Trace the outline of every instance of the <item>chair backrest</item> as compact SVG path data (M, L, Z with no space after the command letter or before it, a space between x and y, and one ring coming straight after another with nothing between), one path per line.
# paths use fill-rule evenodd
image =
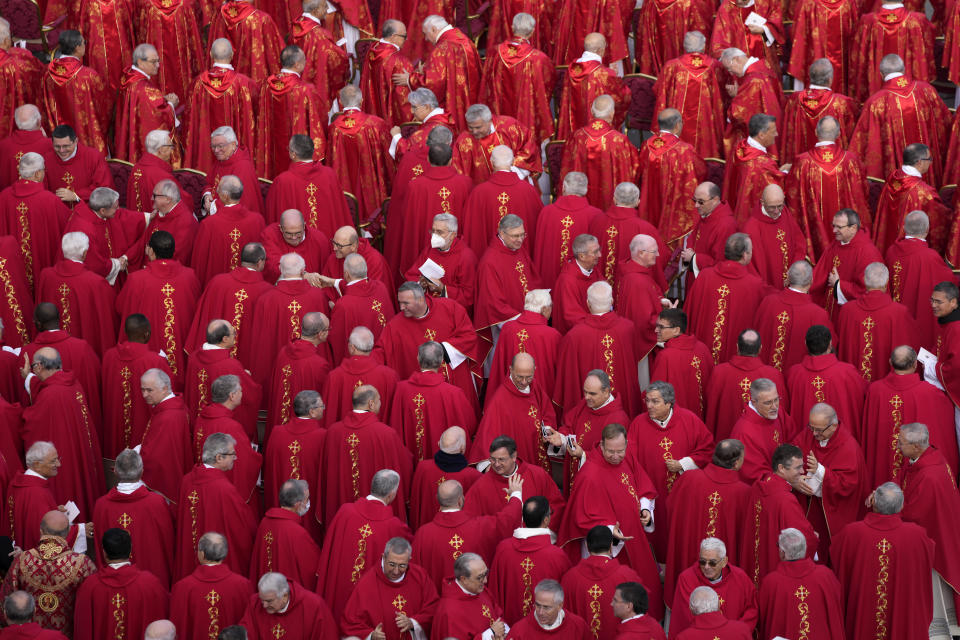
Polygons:
M412 122L406 122L399 125L401 130L401 136L404 138L408 138L420 127L420 123L411 121Z
M123 160L117 159L109 159L107 163L113 179L115 187L119 194L119 203L120 207L127 208L126 197L127 187L133 167L133 164Z
M261 196L265 204L266 202L267 196L270 188L272 184L272 180L267 179L262 177L258 178L258 182L261 193Z
M644 74L629 74L624 77L624 84L631 89L631 101L627 111L626 125L628 129L650 130L652 123L656 98L654 90L655 78Z
M870 209L871 219L875 217L880 196L885 185L885 181L872 177L868 177L868 205Z
M709 158L704 160L707 168L706 176L706 180L717 185L722 185L723 183L725 172L725 160L716 158Z
M359 208L358 200L355 195L347 191L343 192L348 204L354 224L354 227L359 230L360 229Z
M187 168L174 170L174 177L182 190L190 195L193 201L195 209L194 213L199 217L202 210L202 196L206 182L206 173L198 170Z
M939 192L942 200L952 211L954 206L955 198L958 185L953 184L942 186Z
M552 191L555 197L560 192L561 172L565 140L557 140L548 142L545 148L546 164L545 168L551 179Z

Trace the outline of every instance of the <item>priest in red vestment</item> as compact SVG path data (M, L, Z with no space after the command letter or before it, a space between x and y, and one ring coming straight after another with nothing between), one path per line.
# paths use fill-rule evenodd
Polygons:
M466 552L457 557L452 576L444 579L441 595L434 617L431 638L464 637L477 637L490 632L491 638L506 638L506 626L502 618L502 610L486 587L489 573L484 559L475 552Z
M717 441L729 437L733 427L750 402L750 385L755 379L764 378L774 381L786 411L789 407L783 375L775 367L765 364L760 357L761 343L759 334L754 329L747 329L738 336L737 347L737 354L716 367L713 372L707 398L707 413L706 424Z
M890 371L888 355L896 346L907 344L916 344L916 332L914 319L904 305L893 301L886 291L889 281L889 271L883 263L872 263L866 267L864 278L867 292L842 307L837 324L837 331L840 341L839 358L855 366L867 382L882 378Z
M52 147L52 154L49 150L43 154L46 162L45 186L68 205L88 199L98 187L113 187L114 183L103 154L92 147L80 143L76 133L71 125L59 125L51 131Z
M841 640L845 639L841 587L836 575L828 567L814 563L805 532L787 525L778 535L779 563L763 578L759 593L762 637L798 637L806 633L825 640ZM773 537L777 532L771 531L769 535Z
M250 569L251 580L266 573L277 571L313 591L316 586L316 570L321 550L302 524L302 518L308 516L310 501L309 485L303 479L288 479L279 489L278 506L268 509L258 526Z
M182 381L186 371L184 360L185 341L200 292L200 284L193 271L174 258L175 245L172 234L164 231L157 231L151 236L147 247L148 263L144 269L131 274L119 295L116 302L118 314L125 318L132 313L141 312L148 318L152 327L157 327L157 331L151 333L150 346L154 349L163 351L175 379Z
M671 245L691 231L698 216L694 205L687 194L693 192L706 176L706 167L694 147L680 138L683 127L682 114L677 109L669 108L658 112L659 133L646 141L640 153L640 207L649 221L658 228L666 243ZM699 126L696 122L690 126Z
M587 305L587 290L590 285L603 279L603 273L597 268L601 255L600 246L596 237L589 234L580 234L574 239L571 248L574 259L567 262L557 278L552 294L554 310L552 315L554 326L562 335L590 314Z
M775 158L771 154L771 148L778 134L775 118L762 112L749 117L749 137L743 138L731 152L724 175L723 191L731 205L737 221L742 225L747 219L765 187L771 184L782 186L785 182L785 169L778 168Z
M50 511L59 511L59 506L51 490L49 480L57 475L62 462L58 452L51 442L40 441L26 449L26 471L17 473L13 477L6 488L9 535L16 544L23 549L33 549L43 535L40 529L44 515ZM81 532L81 526L73 526L69 531L72 544Z
M197 554L200 565L196 569L173 585L170 596L170 618L174 623L180 636L189 640L207 640L210 633L219 633L223 629L239 622L243 615L250 595L254 589L249 579L234 572L224 562L228 554L228 544L225 536L215 532L207 532L199 538Z
M838 121L832 116L824 116L816 125L816 144L794 158L785 185L788 200L806 239L807 255L816 260L829 248L834 236L829 224L833 214L843 208L850 208L869 217L866 174L862 161L854 152L843 149L839 141L841 133Z
M602 36L604 40L600 53L605 61L618 67L618 72L622 74L624 58L628 58L630 54L627 44L627 35L632 7L627 3L612 1L606 1L587 6L564 5L559 9L554 27L556 38L553 54L555 65L565 65L573 61L581 43L585 37ZM607 40L610 44L609 51L605 51Z
M14 130L14 112L17 107L24 104L39 104L39 91L43 68L42 63L25 48L14 47L9 22L0 37L0 82L2 82L4 99L0 111L0 136L5 137Z
M719 78L721 71L720 63L706 54L706 37L699 31L689 31L683 37L683 53L665 62L654 85L656 100L654 112L658 113L667 108L676 108L681 112L683 120L691 124L679 133L682 140L692 145L700 157L717 159L724 156L723 136L725 117Z
M813 527L807 519L803 509L792 491L803 479L805 473L801 448L791 444L780 444L773 453L771 464L772 471L767 471L753 485L750 496L745 531L739 542L739 564L758 587L765 576L776 569L780 557L776 541L779 534L785 528L796 528L806 540L806 548L802 555L812 559L817 549L817 538Z
M545 579L538 582L534 589L533 602L535 606L527 615L517 621L506 637L512 639L536 639L557 637L588 639L595 637L584 618L564 607L564 591L559 581L552 579Z
M241 146L233 127L225 125L215 128L209 135L209 147L213 155L211 168L211 157L206 152L206 140L204 140L204 149L202 155L208 174L202 197L202 208L207 213L216 211L215 199L221 178L228 175L235 175L245 185L258 184L258 188L245 188L239 203L251 211L261 213L265 211L264 201L250 152L246 146ZM245 139L253 140L252 131ZM238 125L241 131L245 130Z
M783 189L779 185L769 184L762 190L759 204L754 206L751 216L742 227L743 232L750 236L755 251L751 260L751 266L761 277L766 284L777 289L785 288L790 265L805 259L807 254L807 245L806 238L796 221L793 211L785 205L785 197Z
M336 291L342 291L343 295L336 300L330 314L329 334L326 341L333 356L332 364L339 364L347 354L348 337L354 328L362 326L371 329L376 340L386 323L394 316L393 295L380 280L368 278L367 265L363 255L356 253L345 256L343 263L343 281L345 285Z
M667 308L659 313L655 327L655 337L657 346L662 345L662 349L654 351L653 366L649 373L650 380L661 380L673 385L678 406L691 410L703 420L706 416L706 392L708 383L714 367L713 357L708 347L691 334L687 334L687 314L681 310L674 308Z
M414 67L410 60L399 50L407 39L407 29L402 21L391 19L383 20L381 38L369 48L361 66L360 82L359 86L371 113L380 117L393 127L413 120L410 104L407 99L411 89L404 85L393 85L392 80L393 73L413 73Z
M303 13L297 18L292 17L283 24L292 23L290 29L290 44L300 47L305 54L307 63L303 73L303 78L306 82L316 85L321 92L327 104L332 104L339 92L350 79L350 56L340 41L326 28L324 22L330 8L329 3L324 0L310 0L302 3ZM341 102L340 107L345 107Z
M317 86L303 80L301 76L305 68L306 60L303 51L293 44L284 49L281 57L282 69L260 82L257 113L260 125L255 146L255 159L259 177L273 179L283 172L289 160L302 162L321 161L325 156L325 131L331 104L324 100ZM290 136L304 135L313 143L309 155L301 155L301 148L305 146L304 142L298 140L296 149L292 150L293 141ZM311 219L315 218L315 204L311 211ZM232 0L233 3L245 3L247 0ZM268 203L268 212L272 211Z
M160 129L173 132L177 123L175 111L180 97L172 93L164 95L155 80L160 68L159 54L153 45L141 44L134 49L132 66L127 69L121 81L115 124L114 144L112 149L113 157L133 162L140 158L144 151L144 141L148 132ZM180 159L178 151L170 163L175 167L179 167Z
M214 276L235 270L240 266L242 249L249 243L256 242L261 236L265 223L262 215L245 207L242 203L243 194L245 190L244 184L238 176L226 175L221 177L217 190L218 199L215 215L208 215L199 226L193 249L191 264L202 285L206 285Z
M154 574L165 590L170 587L174 545L174 526L173 515L163 496L153 492L141 481L143 465L140 455L134 450L126 449L118 454L114 468L120 483L96 501L93 514L95 532L104 532L113 527L120 527L132 536L132 547L129 557L140 570ZM97 548L97 565L103 569L108 559L102 548Z
M602 214L594 217L588 226L589 233L597 238L600 244L603 278L619 292L620 287L617 279L621 273L619 266L629 261L631 256L630 246L634 237L639 234L647 235L655 239L658 247L658 258L654 273L659 285L665 290L666 283L663 277L663 269L670 254L655 226L642 217L638 209L640 198L640 190L631 180L617 184L613 194L613 205Z
M72 125L81 143L94 148L104 155L109 151L107 134L114 97L108 87L107 81L98 72L82 63L86 52L86 45L79 31L65 30L60 33L58 41L60 55L49 64L43 78L41 88L44 119L47 129L51 131L60 124Z
M156 184L162 180L175 180L170 162L172 158L174 143L169 131L155 130L147 133L144 142L144 152L134 165L127 187L126 200L130 208L136 211L144 212L151 209L153 191ZM192 212L195 208L190 194L180 189L180 195L188 210Z
M481 329L501 324L516 317L522 310L525 298L528 292L539 287L539 279L524 244L527 235L525 222L518 215L508 214L501 218L497 227L497 235L492 238L478 265L477 272L478 287L474 317L475 324Z
M727 153L728 157L735 151L739 143L749 135L753 136L749 124L752 117L757 114L768 115L778 121L782 121L783 97L779 75L761 62L738 49L725 49L720 59L721 64L734 81L734 85L727 85L726 89L731 98L727 111L728 122L725 133ZM771 156L776 157L778 146L774 138L770 138L763 146L768 147Z
M537 217L536 241L533 245L535 266L543 284L551 286L572 255L570 252L573 239L586 232L593 218L601 213L601 210L593 206L587 201L588 181L586 174L578 171L570 171L563 177L561 194L555 201L542 209Z
M642 6L636 28L637 65L639 73L658 76L668 61L684 54L687 34L695 31L699 33L708 31L714 10L712 6L695 0L688 0L684 2L670 2L658 1Z
M356 225L350 224L337 229L331 237L332 253L328 256L321 269L322 275L308 274L312 285L332 288L323 294L332 298L343 295L343 287L346 283L341 280L346 271L345 264L346 258L355 254L364 259L368 277L377 281L376 287L379 291L377 295L385 297L394 290L393 275L383 255L375 248L367 238L358 233ZM358 262L352 270L350 281L355 281L361 270ZM381 298L385 304L389 300Z
M329 330L329 322L326 316L319 312L309 312L303 316L301 324L301 336L285 345L281 348L273 365L272 372L267 381L267 397L268 415L263 440L264 444L269 441L273 425L283 424L292 418L294 401L297 394L304 390L314 390L323 388L331 368L326 340Z
M308 227L301 211L297 209L287 209L280 214L279 221L267 225L261 234L261 242L266 255L263 270L263 278L267 283L275 284L280 277L280 260L282 256L292 253L299 255L305 262L305 268L312 273L318 272L330 256L330 238L318 229ZM244 359L250 357L245 354Z
M136 4L137 41L155 43L161 61L156 82L162 91L175 94L185 102L194 79L202 70L204 52L199 21L201 0L152 0Z
M258 582L258 593L250 596L246 611L240 623L247 631L249 640L269 640L273 638L287 636L304 640L336 640L338 636L337 619L323 598L311 592L295 582L289 582L282 573L271 572L263 575Z
M417 464L412 482L409 520L412 528L419 530L421 526L435 519L441 509L437 490L444 481L456 481L460 488L460 498L482 475L475 467L469 465L465 454L467 443L466 431L462 427L452 426L443 431L436 445L436 451L431 458L424 459ZM446 570L440 575L434 574L430 567L426 567L433 576L438 585L442 584L442 579L448 574ZM516 523L518 516L503 525L509 528ZM451 500L451 505L457 501L454 496ZM457 509L463 509L461 504Z
M929 182L935 188L941 185L944 146L949 139L950 115L946 106L933 87L922 79L906 75L904 63L899 55L892 53L883 57L879 64L884 83L865 102L849 145L863 160L869 177L884 179L900 167L902 153L907 144L920 143L929 145L931 158Z
M845 208L837 211L833 217L832 227L835 240L829 245L815 265L810 291L814 301L826 308L832 322L836 322L842 305L864 293L863 275L866 268L872 262L882 262L882 255L871 242L858 213L852 209Z
M406 538L398 537L386 542L380 565L365 573L357 583L346 604L341 620L340 628L344 634L359 637L366 637L378 631L391 640L400 640L408 631L411 635L425 637L430 628L439 598L436 588L428 573L419 564L411 563L412 547Z
M279 491L285 480L290 478L305 480L314 495L320 500L319 468L326 432L322 423L325 407L319 393L314 390L304 390L297 393L293 400L293 408L290 419L284 424L275 424L265 445L264 464L264 489L265 505L269 508L277 507ZM308 517L305 525L310 534L322 540L321 530L313 517Z
M832 537L850 523L861 519L864 514L864 497L869 491L868 473L863 451L855 436L846 425L841 425L832 406L819 402L809 412L807 429L801 429L793 441L803 450L807 477L796 489L806 497L801 499L801 503L806 503L807 517L817 532L819 540L818 552L820 561L829 562Z
M769 472L771 458L778 447L791 439L796 430L795 422L781 406L779 391L773 381L765 378L757 378L749 386L749 404L740 417L734 424L730 437L744 443L744 462L739 471L741 479L747 483L752 484Z
M512 36L497 44L496 49L487 56L480 88L480 101L488 106L494 113L514 118L533 133L533 140L538 143L550 138L555 130L549 97L553 94L556 77L553 62L546 54L530 42L530 38L536 38L537 26L536 18L528 13L518 13L512 17Z
M295 209L303 213L309 227L320 231L329 239L340 226L354 224L335 172L321 163L324 152L323 138L313 138L304 131L287 138L283 146L287 153L282 155L285 163L289 157L288 169L276 175L268 193L266 205L266 221L271 224L279 221L282 213L290 209Z
M84 260L90 244L89 239L81 231L64 234L61 244L65 258L54 266L44 269L37 280L36 299L53 302L59 310L62 329L71 335L86 340L99 356L115 344L117 335L116 318L112 312L116 294L107 281L84 265Z
M189 267L192 250L199 224L194 214L181 199L181 193L177 181L170 179L165 179L155 184L152 194L154 204L144 237L148 243L157 232L164 231L171 235L174 242L172 258Z
M699 215L691 232L683 238L680 254L680 267L687 272L686 287L690 287L701 270L714 265L724 259L724 248L729 236L737 231L737 223L732 210L727 202L721 199L721 189L713 182L703 182L693 191L692 200Z
M711 40L711 51L716 57L725 50L734 48L759 61L771 71L780 74L778 50L785 40L785 31L783 27L783 4L766 0L753 4L748 0L724 0L717 9L713 24Z
M800 0L791 8L794 21L792 48L787 70L796 80L803 80L809 66L811 70L811 84L820 86L816 88L809 86L798 95L809 95L819 89L831 89L823 94L829 96L833 92L849 96L854 86L854 71L852 67L855 45L855 35L860 8L859 4L842 0ZM831 78L818 78L826 82L819 82L813 78L812 65L822 65L822 60L830 64Z
M352 410L352 395L355 388L360 385L369 384L375 387L381 395L381 410L379 415L382 420L388 420L394 392L399 380L397 372L393 369L380 363L379 358L370 357L376 343L372 333L367 327L359 326L352 330L348 339L346 356L337 367L330 372L323 392L327 406L326 419L325 423L329 425L340 420Z
M231 144L239 145L238 138L243 141L244 153L254 144L255 132L254 114L258 96L258 85L247 75L237 72L231 63L234 56L233 46L228 38L211 39L210 50L211 68L198 74L188 88L185 121L186 128L184 166L207 172L240 175L233 166L217 171L217 163L226 163L237 150L226 148ZM230 127L233 140L214 140L216 133L223 127ZM260 207L254 210L263 210L259 190L252 190L260 203ZM214 159L208 151L212 146ZM249 208L253 208L248 202L244 202Z
M852 523L835 536L831 554L834 568L841 584L843 596L842 606L848 613L845 620L846 637L853 640L864 640L877 638L922 637L928 633L933 610L933 598L929 577L933 572L934 543L920 526L903 520L901 513L904 503L904 493L892 482L883 483L871 494L872 510L862 521ZM911 602L908 610L904 602Z
M612 127L614 103L610 96L602 95L594 100L591 110L593 118L589 124L574 132L565 145L561 175L565 176L570 171L581 171L588 176L588 187L587 200L594 206L605 209L612 205L614 187L624 182L634 182L640 171L640 156L636 148L625 136Z
M636 337L636 356L641 359L641 371L650 369L650 361L643 362L651 353L657 342L655 330L657 318L661 310L669 306L669 302L664 296L664 289L656 267L660 254L656 239L650 235L636 234L630 242L630 260L622 263L619 268L617 278L618 286L615 309L619 314L634 322L637 328Z
M252 3L245 0L231 0L205 13L205 22L210 24L209 43L221 38L229 39L236 53L235 64L237 72L248 76L257 84L262 83L274 70L278 70L282 62L283 38L278 26L268 13L257 8Z
M80 3L79 30L84 35L84 45L89 45L86 55L86 62L105 82L110 91L116 93L125 71L131 63L133 49L137 43L135 33L135 3L128 0L99 0L95 2Z
M886 81L886 72L877 69L884 57L892 54L901 56L906 66L906 73L913 78L931 83L936 77L936 68L934 60L934 41L937 31L922 9L912 10L899 2L890 2L876 7L868 13L865 6L854 35L850 69L851 95L862 103L879 90Z
M547 289L533 289L525 296L523 311L516 318L503 324L497 342L491 362L487 388L491 390L498 389L508 373L509 365L516 354L522 352L530 353L540 365L537 377L538 384L552 399L555 385L556 367L556 360L561 336L558 331L547 324L552 315L552 299ZM486 397L486 403L490 402L494 394L490 392Z
M176 518L178 524L176 561L174 576L179 579L188 576L199 563L195 550L200 536L209 531L222 531L233 551L226 562L232 571L247 576L253 547L256 524L253 512L227 477L227 472L233 468L237 453L235 439L227 434L215 433L208 436L203 445L202 462L194 467L183 479L178 496Z
M374 474L369 482L369 494L354 501L343 504L337 511L332 521L326 523L326 532L320 561L317 567L318 583L317 591L328 600L333 611L342 613L353 589L363 575L378 563L376 549L383 548L390 539L398 537L413 539L409 528L397 518L391 504L397 499L401 481L400 474L391 469L381 469Z
M783 140L780 146L780 161L784 163L792 163L797 156L809 150L819 139L817 128L820 121L827 116L834 118L839 125L840 131L838 141L839 147L846 147L853 131L856 119L856 106L852 99L841 93L831 90L834 74L834 66L828 58L820 58L813 61L809 68L809 83L804 89L789 96L784 107L783 128ZM838 7L846 8L852 19L854 8L845 2L837 2ZM818 6L821 0L807 0L807 4ZM803 78L806 68L801 68L797 78Z
M480 93L481 62L475 46L466 34L451 25L441 16L431 14L423 23L424 37L435 46L427 57L421 71L394 73L392 78L395 85L405 85L414 90L424 87L430 89L438 98L442 107L449 113L455 126L461 130L466 128L466 112L468 107L478 101Z
M557 110L558 115L556 138L560 140L569 140L575 131L591 123L591 107L596 99L603 95L611 96L614 104L611 123L618 132L622 128L631 98L630 89L625 86L617 71L603 64L607 42L601 33L589 33L584 41L584 50L581 57L570 63L561 85L560 101Z
M941 281L957 281L943 255L927 245L926 239L930 228L928 215L922 211L915 210L907 213L903 219L904 238L896 241L886 251L884 257L891 274L890 293L893 300L905 305L915 320L915 341L932 352L936 352L936 338L939 333L935 315L930 312L929 292Z
M540 143L536 138L532 129L512 117L504 115L494 116L489 107L479 104L470 106L465 113L466 129L456 138L454 163L463 174L471 178L476 185L482 184L498 171L511 171L524 180L530 177L536 178L542 171ZM507 146L512 156L508 165L504 157L494 158L493 153L501 146Z
M650 593L650 615L657 619L662 618L663 606L662 590L653 554L647 542L645 533L654 530L654 511L655 489L634 455L629 454L625 427L614 423L604 427L599 445L586 455L586 460L579 472L560 529L558 541L573 557L582 556L583 538L592 527L599 525L609 527L617 540L615 548L618 557L623 554L621 561L635 570ZM582 449L578 448L571 453L584 455Z
M929 225L928 238L931 248L944 255L949 260L956 260L958 256L956 250L959 240L952 237L951 213L934 188L924 180L923 175L930 168L932 160L931 150L927 145L916 143L907 145L903 151L903 165L889 176L880 195L871 235L875 245L881 253L903 236L903 225L906 214L917 209L926 213Z
M410 266L404 276L406 281L418 281L430 294L448 297L458 302L467 310L468 314L472 312L475 299L476 286L477 256L458 234L459 226L458 219L453 214L441 213L433 217L430 239L430 247L425 248ZM434 277L428 279L421 271L428 259L443 267L443 276L438 279Z
M31 151L44 155L52 150L52 144L43 127L43 118L39 109L34 105L21 105L14 111L14 119L16 127L10 135L0 140L0 188L5 188L14 182L19 178L19 160L22 155Z
M144 430L140 450L144 468L143 479L151 491L162 495L172 504L178 499L181 480L192 468L194 460L189 417L182 398L173 394L169 377L166 372L157 367L146 371L140 378L141 392L145 401L151 408L150 417Z

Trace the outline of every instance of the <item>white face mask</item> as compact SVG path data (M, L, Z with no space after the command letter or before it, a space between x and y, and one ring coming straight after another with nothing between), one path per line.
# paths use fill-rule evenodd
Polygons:
M430 238L431 248L437 249L441 249L445 246L446 242L443 237L437 234L432 233Z
M303 516L310 512L311 504L310 500L308 498L308 500L302 511L299 511L298 514L299 516Z

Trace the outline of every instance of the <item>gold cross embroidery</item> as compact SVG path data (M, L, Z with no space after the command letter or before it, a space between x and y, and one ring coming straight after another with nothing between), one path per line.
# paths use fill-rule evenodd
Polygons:
M120 524L123 529L128 529L129 524L132 522L132 518L125 512L117 519L117 523Z

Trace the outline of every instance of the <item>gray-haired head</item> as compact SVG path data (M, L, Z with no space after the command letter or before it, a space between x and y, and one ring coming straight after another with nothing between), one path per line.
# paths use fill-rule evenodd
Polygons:
M162 129L156 129L148 132L145 138L144 143L145 150L149 153L156 155L159 150L165 146L171 144L170 132Z
M776 384L771 380L767 378L756 378L750 385L750 396L752 402L757 402L759 394L771 391L776 390Z
M615 109L615 104L611 96L605 94L596 97L591 105L591 115L595 118L611 122L613 117Z
M314 390L302 390L294 396L293 406L294 416L304 418L309 416L310 412L319 408L323 408L323 401L320 393Z
M127 448L117 454L115 462L115 472L120 482L127 483L133 483L137 482L141 479L143 472L143 462L139 453L133 449Z
M811 265L806 260L801 260L794 263L788 268L787 279L788 286L797 288L810 286L812 282L812 274L813 270Z
M211 140L216 137L224 137L228 143L239 143L235 130L230 126L224 125L213 130L210 135ZM230 42L222 38L217 40L222 40L229 43Z
M588 191L588 177L584 172L572 171L566 174L563 179L563 195L585 196Z
M904 495L902 489L895 482L886 482L877 487L873 494L873 508L876 513L890 515L898 513L902 510L904 502Z
M873 262L866 267L864 273L864 281L865 285L868 290L885 290L889 281L889 271L886 265L881 262Z
M35 600L32 594L26 591L18 590L9 594L4 600L4 615L9 625L21 625L29 623L31 621L35 611Z
M309 491L309 485L305 480L299 479L289 479L284 481L278 493L278 502L280 507L287 508L292 508L303 501L308 499Z
M167 178L156 183L155 188L159 193L168 198L174 203L178 203L181 199L181 193L178 184L173 180Z
M437 97L432 90L425 88L419 88L410 92L407 99L411 106L423 106L430 107L431 110L438 108L439 105Z
M223 175L217 187L217 192L225 204L230 204L237 203L241 200L244 190L244 186L241 180L235 175Z
M511 26L513 34L517 37L522 38L528 38L533 34L536 27L536 19L531 14L522 12L516 14L513 18Z
M929 231L929 219L926 213L920 210L912 210L904 217L904 233L908 236L925 239Z
M152 44L146 43L141 43L135 47L132 53L132 63L140 68L140 63L148 59L152 56L158 55L157 50Z
M490 158L490 163L495 171L509 171L513 165L514 161L514 153L512 149L505 145L498 145L491 151Z
M610 377L606 372L600 369L594 369L587 372L585 379L590 378L595 378L600 384L602 390L605 391L609 390L611 386Z
M828 58L820 58L811 63L809 70L810 83L819 86L830 87L833 81L834 67Z
M144 634L144 640L177 640L176 628L173 622L169 620L164 619L151 622L146 628Z
M14 114L14 121L17 129L29 131L40 129L42 122L42 117L40 112L36 105L30 104L23 104L15 109Z
M376 472L372 478L370 491L373 496L383 499L386 499L395 494L399 487L400 481L400 477L399 473L391 469L384 469Z
M576 235L571 245L572 253L576 256L586 253L591 250L592 244L598 244L598 239L594 236L587 233Z
M419 365L422 370L431 370L435 371L442 366L444 359L444 349L440 343L433 341L429 341L422 344L418 347L418 361Z
M226 38L217 38L210 45L210 56L214 63L226 64L231 62L234 54L234 50L231 41Z
M458 580L471 577L474 566L479 563L484 564L483 558L479 555L471 552L467 552L458 557L455 561L454 566L454 577Z
M119 200L119 193L113 189L108 187L98 187L91 192L88 202L90 209L96 212L106 209L111 209Z
M257 584L259 593L265 596L271 594L280 597L286 596L290 591L288 580L283 574L275 572L270 572L262 575Z
M752 253L752 242L748 234L738 232L730 235L727 239L724 248L724 256L726 260L740 261L744 260L748 253Z
M78 231L65 233L61 240L61 249L65 259L82 262L89 248L89 239L85 233Z
M904 73L905 67L903 59L898 54L891 53L891 54L884 55L879 64L879 73L884 77L892 73Z
M309 312L303 315L301 323L301 336L306 339L315 337L329 330L329 320L326 315L320 312Z
M613 296L612 287L605 280L601 280L590 285L587 289L586 302L591 313L598 314L609 312L613 307Z
M665 108L657 116L658 127L662 131L668 131L677 134L682 130L683 120L681 112L674 108Z
M527 293L524 300L524 310L540 313L546 307L552 307L552 297L548 289L534 289Z
M453 214L447 213L436 214L433 218L433 223L445 223L447 226L449 231L455 233L457 232L459 227L457 218Z
M205 464L213 466L218 456L225 456L229 454L231 449L235 449L236 441L231 435L217 432L208 436L203 445L201 460Z
M35 152L27 152L22 155L18 164L18 170L20 178L25 179L33 178L38 172L45 169L45 162L43 156Z
M396 555L406 555L412 553L412 546L409 541L405 538L397 536L388 540L384 547L383 555L385 558L388 553Z
M816 134L818 141L827 142L835 142L839 137L841 132L838 120L832 116L825 116L818 121L816 128Z
M340 90L339 94L340 104L342 108L358 108L362 105L363 96L361 90L356 86L351 84L347 84Z
M498 232L504 232L524 226L524 222L522 218L514 214L508 214L502 217L498 224Z
M621 207L636 208L639 202L640 191L636 184L632 182L622 182L616 185L614 192L614 204Z
M546 593L552 595L554 605L562 604L564 600L564 591L561 585L557 580L551 579L543 579L535 587L535 593Z
M725 544L721 539L714 537L707 537L702 540L700 546L700 551L703 552L705 551L717 553L720 559L727 557L727 549Z
M445 29L449 24L445 18L439 15L430 15L423 21L422 26L424 32L432 29L441 30Z
M438 125L433 127L427 137L427 146L431 147L439 145L443 145L452 146L454 137L452 131L447 127L442 125Z
M655 392L659 393L661 398L665 404L675 405L675 388L671 383L664 381L657 380L650 383L646 389L646 393Z
M205 560L214 563L220 563L227 557L229 546L226 536L217 532L211 531L203 534L198 541L198 551L203 553Z
M797 528L786 528L781 531L778 538L778 545L784 560L791 561L799 560L805 557L807 549L807 544L804 535Z
M465 113L465 121L469 123L478 122L491 122L493 116L492 112L488 106L484 104L478 103L469 106Z
M238 375L227 374L218 377L210 384L210 398L212 403L217 404L221 404L227 402L231 394L241 390L241 384Z
M368 266L364 257L358 253L353 253L346 256L344 260L343 269L346 279L352 281L368 278Z
M721 64L726 67L738 58L747 58L746 54L743 50L733 47L722 50L719 60Z
M719 597L715 590L710 587L705 586L701 586L694 589L691 593L689 603L691 613L695 616L719 611Z
M685 33L683 40L683 48L685 53L701 53L705 51L706 47L706 38L703 33L698 30L693 30Z
M361 353L368 354L373 350L375 342L374 336L371 330L364 326L356 326L351 332L348 339L348 344Z
M916 422L902 425L900 428L900 436L906 443L925 447L929 446L929 428L923 423Z
M30 446L25 455L25 464L28 469L32 468L38 463L42 461L49 456L57 453L55 446L52 442L44 441L36 441Z

